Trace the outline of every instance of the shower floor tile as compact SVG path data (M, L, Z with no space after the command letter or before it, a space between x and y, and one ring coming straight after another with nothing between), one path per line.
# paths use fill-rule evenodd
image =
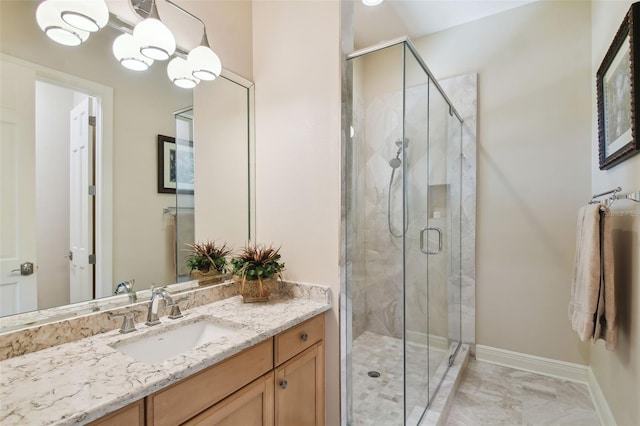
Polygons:
M366 331L353 342L352 351L352 401L353 419L352 426L399 426L403 424L404 414L403 353L403 341L399 339ZM409 344L407 354L407 362L409 366L417 366L424 365L424 369L420 371L412 371L407 380L409 391L408 405L413 408L408 411L421 413L425 409L417 404L426 404L428 398L427 387L427 366L425 361L421 361L424 357L426 347L418 344ZM433 366L439 366L445 357L446 351L431 348L429 364ZM376 371L380 373L380 377L374 378L368 376L369 371ZM419 366L410 368L418 370ZM416 402L411 404L412 398Z
M468 365L451 407L445 424L451 426L495 425L499 424L518 425L539 425L543 424L595 426L600 424L586 384L554 378L496 365L482 361L472 360Z

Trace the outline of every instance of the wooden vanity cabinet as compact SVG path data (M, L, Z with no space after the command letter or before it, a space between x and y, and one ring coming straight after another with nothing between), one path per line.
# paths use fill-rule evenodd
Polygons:
M125 425L174 426L178 425L257 426L324 426L325 394L324 343L324 314L320 314L238 354L161 390L137 402L95 421L92 425L108 426Z
M324 412L325 408L324 399L324 346L321 341L282 365L275 370L276 383L275 398L275 425L280 426L324 426Z
M274 372L270 373L256 380L217 404L185 423L185 426L273 426L274 417L273 413L274 407Z
M324 341L324 315L319 315L276 336L274 342L274 351L276 360L275 377L275 426L324 426L325 394Z
M272 339L268 339L232 357L151 395L146 398L146 424L156 426L173 426L181 424L192 418L271 370L273 366L273 356Z
M144 400L140 400L136 402L113 412L95 421L88 424L88 426L120 426L124 425L131 426L144 426L145 422Z

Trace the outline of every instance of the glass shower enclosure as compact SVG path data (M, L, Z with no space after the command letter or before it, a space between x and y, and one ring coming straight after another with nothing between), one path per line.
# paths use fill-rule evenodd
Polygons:
M348 57L352 78L351 136L346 148L346 323L346 420L348 425L418 425L422 419L460 345L461 338L460 301L461 279L461 200L462 120L408 39L403 38L353 53Z

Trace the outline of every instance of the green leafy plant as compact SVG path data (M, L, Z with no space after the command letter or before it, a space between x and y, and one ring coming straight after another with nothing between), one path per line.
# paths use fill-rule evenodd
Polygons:
M234 274L240 277L244 280L253 281L272 278L280 273L285 268L285 264L278 261L282 258L279 252L279 248L275 249L271 246L267 247L260 245L252 245L249 243L242 251L231 259L231 263Z
M227 256L230 255L232 250L224 244L218 247L214 241L208 241L203 243L185 244L191 253L187 259L186 264L191 270L198 270L201 272L206 273L213 269L221 273L225 273L228 269Z

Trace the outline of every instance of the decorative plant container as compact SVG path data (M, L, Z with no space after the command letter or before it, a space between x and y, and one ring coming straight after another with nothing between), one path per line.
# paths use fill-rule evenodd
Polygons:
M275 289L280 273L285 267L284 263L279 262L280 258L279 249L275 249L271 246L266 248L261 245L252 245L249 243L238 255L231 259L231 265L234 273L240 286L240 293L245 303L262 302L268 301L271 293Z

